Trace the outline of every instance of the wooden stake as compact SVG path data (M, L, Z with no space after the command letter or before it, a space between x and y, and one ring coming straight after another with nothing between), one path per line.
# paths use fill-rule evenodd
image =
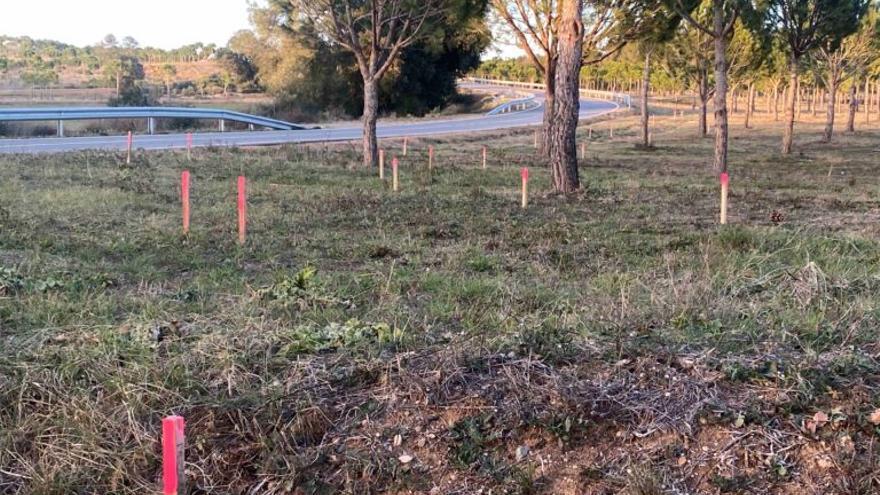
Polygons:
M482 166L483 170L486 170L487 166L487 147L483 145L482 150Z
M162 419L162 431L163 495L183 495L185 491L185 423L184 418L177 416L170 416Z
M184 170L181 175L181 190L182 214L183 232L185 235L189 233L190 223L190 173L188 170Z
M429 165L428 163L429 170L433 170L434 150L434 146L430 144L429 149Z
M723 172L720 177L721 187L721 204L720 221L721 225L727 225L728 192L729 186L729 176L727 172Z
M192 160L192 156L191 152L193 143L193 137L192 133L187 133L186 137L187 151L187 157L190 162Z
M408 144L408 137L404 137L402 154L404 157L407 156Z
M244 245L246 237L246 222L247 224L246 215L247 211L246 198L246 180L244 176L238 176L238 230L239 232L238 241L240 245Z
M609 135L610 139L613 139L614 137L614 130L613 126L609 128Z
M529 170L526 166L521 169L522 188L522 192L521 205L522 209L527 209L528 205L528 190Z
M581 145L581 158L584 159L586 158L586 142L582 142Z
M392 161L393 188L394 193L399 191L399 176L398 172L399 164L397 157L394 157Z
M534 135L534 148L537 149L538 149L538 130L535 130Z
M129 164L131 163L132 154L133 140L133 136L131 131L128 131L127 140L127 159L126 163Z
M385 150L380 148L379 153L379 176L380 180L384 180L385 158Z
M592 140L593 136L593 128L591 127L589 127L589 139Z

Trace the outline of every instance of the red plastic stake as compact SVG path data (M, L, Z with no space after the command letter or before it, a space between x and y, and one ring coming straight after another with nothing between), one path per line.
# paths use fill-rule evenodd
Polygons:
M238 176L238 226L239 236L238 240L240 245L244 245L246 236L246 213L247 208L246 199L246 180L244 176Z
M184 493L185 477L185 460L184 456L185 446L185 422L183 417L177 416L170 416L163 419L162 423L163 477L163 495L178 495Z
M729 175L726 171L720 174L721 190L721 201L720 224L725 226L727 223L727 210L728 202L729 180Z
M528 192L529 170L526 166L521 169L522 189L522 200L521 205L524 210L528 207Z
M190 173L188 170L184 170L181 175L181 190L182 212L183 230L184 234L188 234L190 225Z

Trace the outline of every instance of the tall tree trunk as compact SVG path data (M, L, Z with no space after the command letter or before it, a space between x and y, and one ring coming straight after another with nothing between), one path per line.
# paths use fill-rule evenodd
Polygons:
M855 132L854 123L855 125L855 117L858 110L858 105L859 105L857 89L858 85L856 80L853 80L850 87L849 94L849 108L847 124L847 132L851 133Z
M558 38L559 42L556 82L557 93L554 108L554 124L552 133L551 168L554 186L556 192L568 194L577 191L580 186L577 156L576 135L580 101L578 78L582 63L583 41L583 0L559 0Z
M793 144L794 124L796 115L797 95L797 89L799 77L798 65L798 60L794 59L790 63L790 79L789 88L790 97L787 102L786 114L785 115L786 119L783 138L782 149L783 154L790 154L792 150Z
M745 121L744 125L747 129L751 127L750 122L754 110L755 92L755 86L754 82L749 82L748 89L747 105L745 117Z
M774 87L773 102L773 107L774 121L779 121L779 87L781 83L776 83Z
M714 31L716 35L714 40L715 76L716 85L714 106L716 131L715 135L714 166L716 172L725 173L728 169L728 128L727 95L728 86L727 75L727 53L728 41L727 37L722 35L725 23L724 14L724 2L716 0L713 3L713 19Z
M709 95L708 80L708 75L706 69L701 69L699 85L700 106L698 122L698 127L699 137L706 138L708 130L707 125L707 111Z
M556 61L548 57L545 63L546 70L544 78L545 88L545 96L542 133L541 152L545 158L550 158L551 154L552 146L553 109L555 101L556 89Z
M819 98L819 88L817 83L814 87L812 103L812 113L813 117L818 116Z
M651 48L647 48L645 53L643 73L641 88L641 116L642 138L642 146L646 148L650 145L649 132L650 134L649 123L649 95L651 64Z
M836 104L837 98L838 82L834 76L829 78L828 85L828 100L826 122L823 134L823 141L828 142L832 141L836 110Z
M363 161L365 166L374 167L378 166L378 145L376 132L378 115L378 81L373 78L364 81L364 99L363 122Z

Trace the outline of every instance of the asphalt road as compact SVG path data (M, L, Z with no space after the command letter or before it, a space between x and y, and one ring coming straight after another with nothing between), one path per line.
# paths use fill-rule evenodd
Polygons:
M411 137L450 134L465 134L538 125L542 122L543 105L531 110L490 116L482 116L443 120L429 120L405 122L379 122L377 132L379 138ZM290 131L266 131L193 133L193 146L199 147L216 146L254 146L290 143L304 143L359 140L362 135L361 125L352 123L330 128ZM91 137L0 139L0 153L55 153L82 150L124 150L127 145L127 136L97 136ZM186 148L186 134L159 134L155 135L135 135L134 148L150 150ZM580 119L599 116L613 111L619 106L612 102L596 100L581 100Z

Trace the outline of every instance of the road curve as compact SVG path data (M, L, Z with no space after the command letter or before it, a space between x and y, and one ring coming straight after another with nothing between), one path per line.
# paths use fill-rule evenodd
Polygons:
M379 138L429 136L451 134L467 134L538 125L542 122L543 108L543 104L530 110L502 114L443 120L431 120L407 122L379 122L377 133ZM360 124L346 124L331 128L287 131L215 132L193 134L193 146L199 147L218 146L251 146L360 140L363 133ZM6 139L0 139L0 153L56 153L83 150L124 150L127 146L127 136L94 136L89 137ZM186 148L186 134L165 134L161 135L135 135L134 146L139 149L152 150ZM618 108L617 103L601 100L581 100L580 119L592 118L612 112Z

